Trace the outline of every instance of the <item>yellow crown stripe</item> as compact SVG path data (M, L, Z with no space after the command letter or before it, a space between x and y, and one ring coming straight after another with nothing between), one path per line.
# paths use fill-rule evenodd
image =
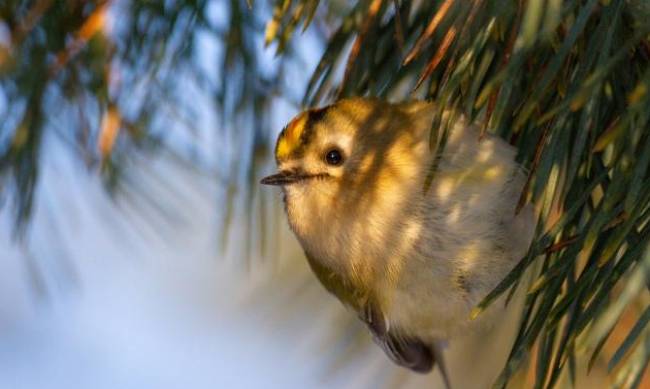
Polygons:
M303 112L292 121L288 125L279 139L276 151L276 158L280 159L288 157L300 144L301 139L301 135L305 129L309 118L308 112Z

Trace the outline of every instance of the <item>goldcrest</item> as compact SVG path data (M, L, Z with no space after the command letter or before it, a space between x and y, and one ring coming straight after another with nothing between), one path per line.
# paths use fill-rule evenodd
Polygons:
M448 120L450 124L444 148L431 142L432 123L439 108L433 103L416 101L395 104L368 98L343 99L329 106L303 112L293 119L279 135L275 151L278 173L262 179L261 184L281 186L289 224L303 248L310 266L325 288L354 310L367 325L376 341L394 362L418 372L428 372L436 362L442 364L440 345L480 325L470 319L470 312L504 277L528 251L536 221L530 207L517 214L515 209L526 178L525 171L514 161L515 149L500 138L489 135L480 140L478 129L461 116L448 112L443 113L441 122Z

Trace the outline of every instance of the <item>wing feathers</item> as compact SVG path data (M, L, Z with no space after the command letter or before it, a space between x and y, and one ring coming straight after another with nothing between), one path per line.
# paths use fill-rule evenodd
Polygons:
M367 325L373 336L373 340L382 348L387 356L395 363L419 373L427 373L431 371L437 361L446 387L450 388L449 381L444 362L440 345L435 344L429 345L418 338L404 336L391 329L389 323L383 314L372 302L370 296L356 290L344 279L321 264L312 256L306 252L307 259L312 269L320 281L330 293L334 294L343 302L357 311L361 320Z

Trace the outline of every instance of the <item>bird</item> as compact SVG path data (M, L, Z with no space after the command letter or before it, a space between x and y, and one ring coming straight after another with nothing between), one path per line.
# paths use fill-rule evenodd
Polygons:
M470 319L470 312L508 273L527 252L532 240L536 223L534 212L529 204L517 213L517 204L527 177L526 170L515 161L516 149L495 135L481 133L480 127L452 109L445 109L432 101L389 102L377 98L358 97L342 99L326 106L305 110L292 119L279 135L275 147L276 173L262 179L260 184L280 186L289 226L304 250L309 265L321 284L365 323L375 341L394 363L419 373L428 373L437 363L448 388L451 382L443 358L445 344L470 331L479 331L499 314L499 308L489 309L482 321Z

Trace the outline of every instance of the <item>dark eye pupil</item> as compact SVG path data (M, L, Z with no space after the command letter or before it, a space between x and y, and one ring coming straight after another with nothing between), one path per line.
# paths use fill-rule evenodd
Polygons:
M339 150L334 149L329 151L328 151L326 155L326 160L328 164L333 165L339 165L342 161L342 156Z

